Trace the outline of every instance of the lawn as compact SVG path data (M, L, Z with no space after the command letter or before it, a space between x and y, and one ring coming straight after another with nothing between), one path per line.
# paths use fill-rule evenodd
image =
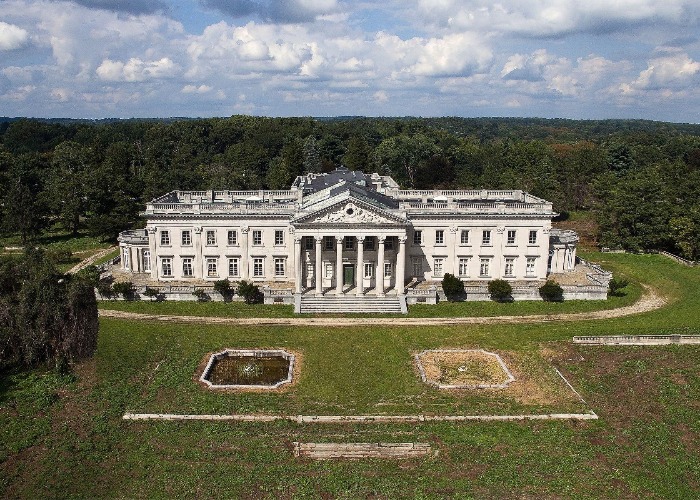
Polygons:
M102 319L98 352L94 359L75 367L75 379L40 371L4 375L0 380L0 494L4 497L261 497L430 498L459 497L692 498L700 496L700 418L700 346L637 347L595 347L570 344L572 335L689 332L700 331L700 269L685 268L659 256L603 255L607 265L666 294L670 304L659 310L634 316L594 321L433 327L429 329L396 326L385 328L190 325ZM581 410L590 407L601 417L598 421L317 425L289 423L123 422L124 411L165 411L195 413L364 414L471 414ZM293 387L278 393L212 393L194 383L197 368L207 353L224 347L281 347L302 353L301 377ZM420 383L410 354L434 348L480 348L501 353L515 374L534 383L521 392L473 391L443 392ZM428 442L440 451L437 457L406 460L317 461L294 459L290 442ZM559 367L588 403L584 405L564 391L551 366Z

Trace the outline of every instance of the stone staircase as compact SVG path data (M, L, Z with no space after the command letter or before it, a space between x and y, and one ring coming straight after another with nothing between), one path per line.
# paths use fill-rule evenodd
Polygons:
M407 314L405 297L391 296L379 297L371 295L363 296L359 297L351 295L341 296L326 296L318 297L310 296L301 296L299 301L295 303L295 312L309 314L341 314L346 313L375 314L382 314L386 313L395 314Z

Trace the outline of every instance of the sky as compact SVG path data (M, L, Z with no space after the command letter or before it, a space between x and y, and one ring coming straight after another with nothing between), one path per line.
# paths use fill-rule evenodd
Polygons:
M0 116L91 118L170 117L206 117L242 114L269 116L505 116L588 119L635 118L700 124L700 1L696 0L359 0L0 0Z

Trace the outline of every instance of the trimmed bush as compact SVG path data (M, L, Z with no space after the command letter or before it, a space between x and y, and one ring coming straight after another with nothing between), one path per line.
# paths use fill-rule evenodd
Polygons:
M559 302L563 301L563 290L561 286L553 280L547 280L545 284L539 288L540 295L544 301L551 302Z
M124 282L117 282L112 285L112 289L114 293L122 295L124 299L128 299L133 295L134 291L134 286L132 282L128 281Z
M613 277L609 283L609 289L608 293L612 296L621 296L625 294L621 290L625 288L625 287L629 285L629 280L622 278L617 278Z
M488 290L490 295L493 300L501 302L511 299L512 287L509 282L500 279L496 279L489 282L488 286Z
M214 290L222 295L225 300L230 299L234 291L229 280L227 278L222 280L218 280L214 282Z
M246 304L262 303L264 298L263 295L258 286L254 285L253 283L243 280L239 283L238 290L238 295L243 298Z
M198 301L205 301L208 299L208 295L204 289L195 289L192 293L192 295L196 297Z
M144 291L143 295L150 298L152 302L155 298L157 298L161 291L157 288L146 287L145 291Z
M455 301L465 294L464 283L460 279L449 273L446 273L443 278L442 283L442 287L444 292L446 296L449 301Z

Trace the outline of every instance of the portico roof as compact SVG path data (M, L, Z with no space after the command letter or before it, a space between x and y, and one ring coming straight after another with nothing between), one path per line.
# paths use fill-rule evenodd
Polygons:
M375 201L363 196L354 189L348 188L330 197L317 202L299 213L290 222L297 227L315 227L331 225L335 227L342 226L354 227L360 225L382 227L392 226L397 227L405 227L408 222L403 213L381 205Z

